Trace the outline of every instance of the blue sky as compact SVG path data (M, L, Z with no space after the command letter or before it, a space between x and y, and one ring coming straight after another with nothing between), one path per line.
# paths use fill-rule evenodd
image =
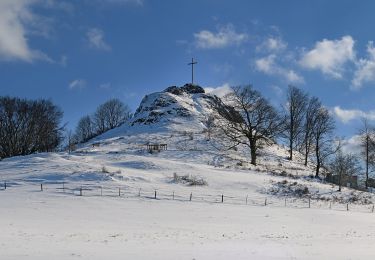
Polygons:
M190 69L187 64L193 56L198 62L195 77L197 83L205 87L216 88L216 93L221 93L230 85L252 84L279 107L284 101L284 94L288 84L293 84L320 98L337 118L338 135L349 137L356 134L360 122L358 117L368 117L370 121L375 121L375 48L372 42L375 38L374 1L296 1L282 1L166 0L160 1L147 0L0 0L0 94L33 98L50 98L63 109L68 127L73 128L80 117L93 112L98 105L110 98L116 97L122 100L135 110L144 94L162 90L171 85L182 85L190 81Z

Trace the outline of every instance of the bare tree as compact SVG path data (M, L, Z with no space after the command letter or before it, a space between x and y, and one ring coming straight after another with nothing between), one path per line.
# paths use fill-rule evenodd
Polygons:
M289 159L292 160L293 158L293 150L297 148L300 144L301 138L303 131L303 122L307 104L308 102L308 95L298 88L293 86L289 86L287 96L287 101L285 115L284 137L287 139L289 147Z
M93 116L93 121L95 125L95 130L96 134L101 134L108 130L108 129L106 125L106 116L107 118L106 110L104 105L100 105L97 109Z
M72 130L68 130L67 133L66 137L67 139L67 145L68 153L70 154L71 152L75 150L75 145L77 141L75 137L75 134L74 136Z
M360 139L361 153L364 159L365 165L365 178L366 176L365 184L366 190L368 187L369 173L374 168L375 164L375 132L374 127L369 124L367 119L363 117L362 122L362 126L359 131Z
M55 150L61 142L63 138L63 129L60 125L63 112L49 100L39 100L35 101L17 98L7 97L0 97L0 158L13 156L30 154L36 152L47 152Z
M98 107L94 115L94 121L97 129L97 133L100 134L106 131L114 128L119 126L125 122L131 116L129 107L122 102L118 99L111 99L106 102Z
M81 118L78 123L75 131L75 135L78 140L78 142L85 142L94 136L94 128L93 123L90 116L88 115Z
M108 129L112 129L119 126L125 122L130 116L130 110L127 105L126 105L118 99L111 99L109 100L103 104L105 108L107 116L106 119L106 125Z
M250 149L251 159L251 164L256 165L257 159L257 150L259 146L259 141L271 142L274 137L278 134L278 130L280 127L280 122L278 113L270 104L259 92L255 90L250 86L238 87L233 87L231 92L224 97L224 102L228 105L227 109L222 109L218 112L222 115L221 128L225 137L229 140L231 144L229 148L232 148L242 144L246 146Z
M317 120L321 106L322 106L321 103L318 98L314 97L313 97L309 99L306 109L304 117L303 130L302 134L303 136L303 142L302 147L304 155L304 165L307 166L309 155L311 151L312 147L314 143L314 129L316 126Z
M320 169L324 164L326 159L331 155L335 153L335 150L333 144L333 132L335 128L335 124L334 120L329 113L329 111L324 107L320 107L319 112L316 119L316 123L314 126L313 133L315 145L316 172L315 177L319 178Z
M206 117L205 118L203 122L203 123L205 127L205 132L207 136L207 140L211 140L211 136L215 128L215 119L213 115L210 115Z
M341 191L343 177L346 176L352 176L358 174L361 170L361 168L358 157L351 153L347 154L344 154L342 150L341 144L339 144L334 158L330 164L329 165L329 169L331 173L338 176L338 183L339 187L338 191Z

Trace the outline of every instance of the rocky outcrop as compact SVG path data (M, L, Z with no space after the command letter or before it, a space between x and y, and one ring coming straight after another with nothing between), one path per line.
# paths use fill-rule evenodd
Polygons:
M185 84L184 86L180 87L174 86L168 87L168 88L164 90L164 92L168 92L173 94L176 95L190 94L201 94L205 93L205 91L201 86L197 85L189 84Z

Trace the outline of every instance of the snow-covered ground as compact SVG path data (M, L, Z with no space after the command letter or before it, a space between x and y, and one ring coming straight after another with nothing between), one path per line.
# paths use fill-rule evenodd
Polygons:
M0 242L1 259L112 259L116 257L123 259L346 259L373 259L375 252L372 247L375 241L375 216L372 212L372 205L350 205L350 210L346 211L346 204L334 203L329 210L329 201L312 200L308 209L308 196L299 197L287 193L287 207L285 207L284 194L269 192L282 183L297 183L308 187L311 197L316 193L326 194L329 199L335 196L347 197L353 192L347 188L340 194L336 193L337 188L308 178L310 171L299 164L286 161L283 148L275 147L264 150L263 163L249 171L249 165L242 163L246 158L235 152L227 154L213 149L202 134L195 134L193 140L184 133L158 130L138 131L132 135L125 126L92 142L101 142L99 147L86 144L72 154L62 153L40 154L3 160L0 164L1 179L7 181L7 189L0 191L0 212L2 227ZM194 186L174 182L173 173L179 176L189 175L204 179L208 185ZM168 143L168 151L150 154L144 150L144 144L151 140ZM279 176L276 165L295 177ZM83 196L79 196L79 189L83 187ZM155 190L157 191L157 200L153 199ZM43 192L39 191L42 182ZM220 202L223 193L224 203ZM263 205L267 198L267 206Z
M134 198L69 196L46 192L38 192L24 188L4 190L0 195L1 228L0 245L1 259L223 259L374 259L375 225L374 215L370 213L321 209L303 209L209 203L205 204L176 201L156 200Z
M216 138L208 141L201 121L204 117L205 101L196 96L187 102L174 101L173 106L178 108L180 103L193 117L171 117L172 122L161 118L159 124L124 126L112 130L79 147L74 153L45 153L0 160L0 259L219 259L374 259L375 227L374 199L372 194L344 188L342 192L337 192L337 187L309 177L313 172L312 166L304 167L297 153L293 162L287 160L287 150L280 146L274 145L260 150L259 165L253 166L248 163L249 155L245 148L228 151L220 150L220 141ZM168 150L157 153L147 153L145 144L162 143L168 144ZM169 115L164 102L160 102L163 106L162 113ZM207 185L189 185L192 181ZM150 109L144 107L145 114L151 114Z

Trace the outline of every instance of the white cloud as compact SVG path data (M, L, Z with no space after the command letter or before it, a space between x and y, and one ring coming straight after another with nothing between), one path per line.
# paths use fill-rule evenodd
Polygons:
M68 58L66 55L62 55L59 63L62 67L66 67L67 66Z
M342 151L347 154L359 154L361 151L361 135L353 135L352 137L342 140Z
M285 75L286 78L288 82L295 83L303 83L304 81L303 77L299 75L293 70L286 70L284 73L282 70L282 74Z
M33 31L26 27L26 25L38 25L38 19L36 15L32 13L30 9L31 5L41 1L36 0L0 0L0 60L4 60L8 61L17 60L29 62L39 59L48 61L52 61L47 55L40 51L31 48L28 42L27 35Z
M100 29L96 28L92 28L88 30L87 35L86 33L89 43L90 47L93 48L101 50L105 50L107 51L111 50L111 48L104 40L104 32Z
M105 83L103 83L99 85L99 88L102 89L110 89L111 87L111 83L107 82Z
M370 82L375 80L375 48L372 41L370 41L367 46L368 59L360 59L357 63L357 68L354 74L354 77L352 81L352 88L357 89L361 88L363 84L363 83Z
M225 62L224 63L216 64L213 65L213 71L222 75L227 75L232 71L234 70L234 66L229 63Z
M316 43L314 48L307 52L303 53L300 61L300 65L305 68L313 70L320 70L321 72L334 78L341 78L344 70L344 65L349 61L355 61L354 41L351 36L345 36L338 40L330 40L324 39Z
M304 81L303 77L293 70L282 67L276 63L277 56L275 54L271 54L267 56L266 57L260 58L255 61L255 66L257 70L264 73L268 75L274 75L283 77L288 83L303 83Z
M82 89L86 87L86 81L83 79L77 79L70 82L69 87L69 89L73 90L74 89Z
M343 109L339 106L335 106L333 109L333 112L336 117L342 122L344 123L348 123L349 121L356 120L363 118L367 118L369 120L375 120L375 110L372 110L367 112L357 109Z
M281 97L282 96L284 91L283 90L282 88L276 85L271 85L270 87L272 91L277 97Z
M66 1L58 0L42 0L44 4L47 8L51 8L59 10L62 10L68 13L72 13L74 10L75 9L73 4Z
M195 42L196 47L202 49L216 49L223 48L234 45L238 45L244 42L248 39L248 35L244 33L237 33L233 25L229 24L219 28L217 33L215 33L207 30L203 30L199 32L194 34Z
M275 63L276 55L272 54L270 55L256 60L255 63L257 70L258 70L267 74L273 74L276 66Z
M282 40L281 38L277 37L270 37L267 39L262 43L256 47L256 51L258 51L279 52L284 51L287 47L287 43Z
M206 93L207 93L218 96L218 97L222 97L231 92L233 91L228 83L226 83L221 86L217 87L208 87L204 89Z

